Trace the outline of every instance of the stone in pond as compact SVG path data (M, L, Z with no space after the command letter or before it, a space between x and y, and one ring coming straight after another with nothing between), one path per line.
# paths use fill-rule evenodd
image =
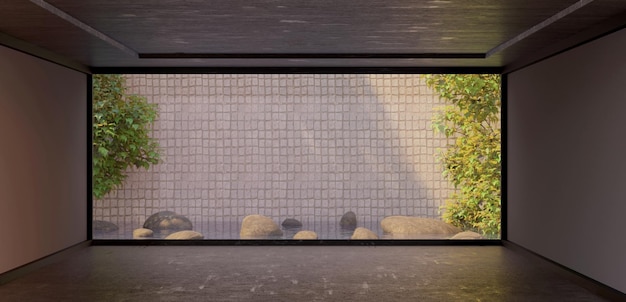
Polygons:
M204 239L204 237L201 233L193 231L187 230L183 231L179 231L171 234L166 237L165 238L165 239L170 240L197 240Z
M154 232L150 229L144 228L139 228L134 230L133 231L133 237L134 239L138 239L152 237Z
M357 227L359 228L356 228L352 236L351 237L352 240L375 240L380 238L375 234L375 233L370 230L366 228L361 227Z
M342 228L356 228L357 222L356 214L354 212L350 211L344 214L341 218L339 223Z
M115 232L119 229L117 225L113 223L106 221L99 220L95 220L93 221L92 222L92 229L94 233L108 233Z
M440 220L428 218L401 216L390 216L383 219L380 224L382 229L385 233L390 234L395 238L399 239L406 238L417 239L415 238L428 239L438 239L449 238L458 233L462 230Z
M294 235L293 239L296 240L314 240L318 239L318 234L313 231L303 230L305 231L300 231Z
M254 214L245 217L242 222L240 233L240 237L243 239L264 239L269 237L282 236L283 233L278 225L270 218L262 215Z
M162 211L156 213L152 215L147 219L143 225L143 228L151 229L155 232L164 233L169 233L186 230L190 230L193 228L190 220L183 215L179 215L174 212L170 211Z
M471 231L465 231L457 234L450 238L450 239L469 240L485 239L483 236L478 233Z
M299 220L291 218L288 218L284 220L281 225L285 228L298 228L302 227L302 223Z

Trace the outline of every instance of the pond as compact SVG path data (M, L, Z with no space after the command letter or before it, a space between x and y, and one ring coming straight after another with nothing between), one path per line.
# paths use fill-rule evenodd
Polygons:
M342 228L338 223L318 222L304 222L302 228L282 228L283 235L269 238L267 239L292 239L297 232L303 230L315 231L318 235L318 239L325 240L347 240L352 236L354 229L346 228ZM218 223L195 223L193 230L203 234L206 240L238 240L240 236L241 221L225 221ZM119 240L124 239L133 239L133 230L137 228L141 224L131 223L118 225L119 230L111 232L98 232L94 231L93 236L94 239ZM388 236L384 235L381 229L378 221L367 221L358 224L358 226L367 228L374 232L382 239L388 238ZM169 234L156 234L152 239L162 239Z

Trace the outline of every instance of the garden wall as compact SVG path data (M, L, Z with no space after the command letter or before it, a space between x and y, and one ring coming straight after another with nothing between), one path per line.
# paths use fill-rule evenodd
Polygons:
M426 85L419 75L294 75L126 75L129 92L146 96L149 102L158 104L160 115L154 126L154 134L162 148L162 162L148 170L131 170L123 187L94 202L94 219L113 222L123 229L139 228L148 216L161 210L170 210L189 217L198 230L223 230L227 234L245 215L258 214L269 216L279 223L286 218L297 218L305 224L335 225L346 211L355 211L360 225L375 229L382 218L389 215L406 215L435 218L440 217L439 208L452 190L451 184L442 177L441 164L434 159L436 152L447 144L444 136L434 133L431 126L433 109L444 104Z

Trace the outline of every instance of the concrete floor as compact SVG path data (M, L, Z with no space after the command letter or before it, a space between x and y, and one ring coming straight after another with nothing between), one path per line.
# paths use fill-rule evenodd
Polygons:
M0 301L269 301L607 301L581 287L550 266L537 264L536 260L502 246L383 246L375 247L352 246L92 246L75 251L58 261L0 287Z

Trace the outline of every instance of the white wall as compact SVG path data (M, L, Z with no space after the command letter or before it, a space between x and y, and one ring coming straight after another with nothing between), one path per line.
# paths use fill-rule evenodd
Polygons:
M626 29L615 33L510 74L508 88L508 159L508 240L621 291L626 293L626 38Z
M0 273L7 271L86 240L87 175L86 162L86 75L65 68L4 47L0 47Z

